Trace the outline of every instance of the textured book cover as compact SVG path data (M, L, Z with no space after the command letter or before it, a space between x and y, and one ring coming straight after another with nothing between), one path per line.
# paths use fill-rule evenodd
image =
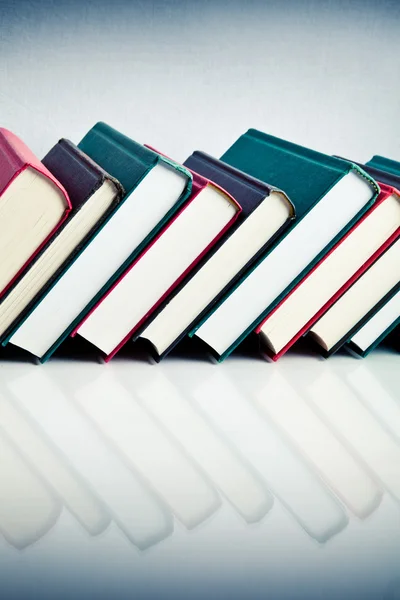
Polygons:
M63 216L52 232L43 239L31 257L14 276L4 289L0 291L1 297L17 279L29 264L34 257L54 234L67 217L71 209L71 203L67 193L63 186L57 179L23 142L16 135L4 128L0 128L0 201L3 194L9 186L22 171L29 167L35 170L43 176L47 178L59 189L63 196L65 201L65 211Z
M322 316L357 280L383 253L400 235L400 229L398 226L395 231L389 235L386 240L348 280L345 284L340 287L335 293L298 332L280 351L274 354L271 349L263 345L263 350L272 360L276 361L286 353L301 337L305 335L308 331ZM378 183L381 190L376 203L370 209L318 263L291 291L268 315L258 326L255 330L255 333L259 334L263 326L279 307L283 305L288 298L323 264L326 259L334 253L371 214L388 198L393 195L397 195L400 203L400 191L390 186L386 185L379 180ZM400 186L400 178L398 182Z
M134 253L119 271L119 275L125 268L151 240L177 211L190 195L192 190L192 177L188 169L154 150L133 140L105 123L99 121L85 136L77 146L104 169L119 181L125 190L127 195L136 188L145 176L159 163L163 163L180 172L187 178L188 182L184 192L171 209L164 216L157 225L136 249Z
M233 196L241 206L242 210L234 226L229 235L233 232L235 228L239 227L246 218L270 195L272 191L278 191L286 195L285 192L246 173L230 165L222 160L213 157L205 152L195 151L183 164L192 171L219 185ZM285 196L292 209L292 219L295 219L295 208L289 197Z
M72 142L68 139L62 138L46 155L43 159L43 163L47 168L64 186L68 192L72 207L71 216L75 214L79 211L86 201L106 180L110 180L115 185L119 192L118 202L125 193L123 186L118 180L106 171Z
M187 267L145 315L141 320L123 339L105 359L107 363L125 344L134 334L138 330L145 325L150 317L160 310L169 297L171 293L186 281L192 270L196 268L224 235L235 223L240 216L242 209L239 203L224 189L215 182L208 179L191 170L193 176L192 187L192 192L188 201L174 217L157 235L153 240L122 275L117 279L113 285L101 299L97 303L73 332L72 335L76 335L83 324L104 300L120 283L129 273L149 250L153 247L164 234L180 217L203 190L210 185L220 190L224 195L228 197L236 209L234 216L217 235Z
M368 169L368 171L375 170L385 174L385 178L384 182L394 187L398 187L398 179L400 176L400 162L379 155L375 155L365 165Z
M184 191L173 206L120 266L114 274L92 299L82 312L77 316L66 330L41 358L41 362L46 362L62 342L76 327L90 310L107 291L144 248L179 208L191 193L192 183L192 177L189 170L134 141L103 122L99 122L87 133L78 145L80 149L112 176L120 182L126 192L126 194L117 207L103 222L92 237L84 243L68 267L69 268L78 259L93 240L104 228L116 212L123 206L130 195L151 170L159 163L163 163L183 174L187 180ZM51 291L67 270L63 270L47 290L46 295ZM19 325L20 327L40 303L43 299L43 296ZM5 346L17 330L14 330L3 342Z
M78 244L68 257L45 284L40 291L20 314L15 322L11 324L0 338L5 340L15 330L19 322L29 313L46 291L73 259L80 249L90 238L110 212L114 210L124 194L123 186L70 141L62 138L43 158L42 163L48 170L64 187L68 194L71 205L71 210L68 219L64 221L55 234L35 256L28 268L27 273L43 255L90 198L103 184L107 180L112 182L118 193L111 207L100 219L93 228ZM5 296L12 292L15 286L11 286Z
M374 181L360 168L346 160L333 157L253 129L243 135L222 155L221 160L269 184L284 190L295 205L297 219L293 226L319 201L321 197L341 179L349 171L354 170L365 176L378 191Z
M217 357L220 362L229 355L249 333L253 332L259 324L339 240L343 237L376 200L380 190L374 179L359 167L353 163L309 149L263 133L251 128L235 142L221 158L221 160L259 179L284 190L294 204L297 218L284 235L269 251L267 257L275 249L334 186L347 174L354 172L365 179L371 187L371 199L363 208L311 261L275 299L243 332L227 350ZM262 257L229 291L197 325L190 333L191 338L205 322L262 262L266 257Z

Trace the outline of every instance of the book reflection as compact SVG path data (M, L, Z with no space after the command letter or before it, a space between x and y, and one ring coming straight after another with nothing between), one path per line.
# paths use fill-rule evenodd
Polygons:
M71 365L57 360L44 368L28 365L21 376L19 368L8 368L0 390L0 533L9 544L20 550L43 538L55 526L63 511L67 511L87 536L106 535L111 523L136 549L142 552L161 543L166 544L176 531L195 533L219 518L221 507L225 505L250 532L255 526L268 535L269 517L279 504L294 526L315 543L326 544L343 533L351 519L367 519L378 507L385 493L400 501L400 405L366 364L339 370L317 363L306 375L297 373L283 362L272 369L260 361L251 365L246 361L246 376L234 359L217 368L205 362L187 362L184 367L174 358L157 365L118 360L104 368L96 363L76 363L70 378Z

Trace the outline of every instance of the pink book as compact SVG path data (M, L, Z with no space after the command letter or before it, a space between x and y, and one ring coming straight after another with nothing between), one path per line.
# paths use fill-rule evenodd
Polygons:
M79 334L102 351L108 362L126 342L135 334L164 306L172 292L185 283L187 279L202 262L209 252L235 222L241 211L241 207L234 198L219 186L193 172L193 186L190 198L177 215L168 223L101 300L96 305L75 330L72 335Z
M0 266L0 297L4 294L22 273L32 260L67 217L71 209L71 204L66 190L22 141L16 135L4 128L0 128L0 251L2 258Z

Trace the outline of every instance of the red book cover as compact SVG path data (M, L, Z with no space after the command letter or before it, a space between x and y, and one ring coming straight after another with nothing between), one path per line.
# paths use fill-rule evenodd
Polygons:
M263 349L267 355L275 362L288 351L294 344L298 340L308 332L309 330L324 314L356 281L380 256L400 235L400 227L388 238L350 278L318 311L297 333L278 353L274 354L272 350L263 345ZM271 317L286 301L320 266L361 224L390 196L394 194L400 196L400 191L388 185L378 182L381 191L375 204L324 257L317 264L274 309L263 321L256 329L255 333L259 334L265 324Z
M192 171L193 178L192 191L191 196L181 209L174 217L159 233L125 272L120 277L111 288L92 309L75 329L72 333L72 337L78 333L83 324L94 313L98 307L113 291L119 284L143 257L157 242L170 227L179 219L181 215L195 199L200 192L206 187L210 185L222 192L231 202L237 208L234 216L203 250L187 267L135 326L114 349L105 359L107 363L123 346L133 335L138 329L142 327L147 320L154 312L167 298L185 279L229 229L234 223L238 217L242 209L236 200L225 190L213 182L203 177Z
M66 190L25 144L16 135L4 128L0 128L0 202L3 194L12 183L25 169L29 167L35 170L53 182L56 187L60 190L65 200L65 211L61 219L47 237L42 240L30 258L20 269L2 291L0 289L0 296L4 294L7 290L29 264L36 255L52 236L62 223L67 217L72 207Z

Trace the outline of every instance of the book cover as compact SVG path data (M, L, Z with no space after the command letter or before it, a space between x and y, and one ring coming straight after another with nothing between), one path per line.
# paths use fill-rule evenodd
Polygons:
M308 336L311 342L311 343L324 358L329 358L349 342L349 347L352 351L351 339L361 327L362 327L400 291L400 280L395 286L391 288L389 292L382 297L373 307L328 351L322 348L312 337ZM398 238L384 251L386 252L393 246L394 246L399 238ZM377 343L383 340L383 336L382 336ZM388 333L393 329L390 326ZM371 268L372 264L368 267Z
M351 340L345 343L344 348L348 349L351 353L363 358L367 357L378 345L392 334L396 334L396 329L400 324L400 316L377 338L366 350L362 350ZM397 292L393 294L391 298L388 299L388 302L397 294L399 293L399 289Z
M380 190L374 179L357 165L277 138L253 129L250 129L236 141L221 158L221 160L261 180L285 190L295 207L297 219L286 231L282 238L270 248L267 257L275 249L334 186L350 172L354 172L366 180L371 187L371 199L323 249L310 262L276 298L262 312L222 354L215 355L219 361L224 360L248 334L252 332L258 325L320 260L351 228L376 200ZM196 326L189 334L192 338L200 328L214 313L258 267L266 257L264 256L244 275ZM211 353L215 353L211 347Z
M394 187L398 187L398 177L400 177L400 162L378 155L374 155L365 165L369 171L376 170L380 172L385 174L385 183Z
M3 194L9 186L20 173L29 167L35 170L48 179L59 189L63 196L65 201L65 211L63 216L59 222L50 233L39 245L36 250L8 283L3 290L0 290L0 296L4 295L25 269L36 255L51 238L67 217L72 208L70 200L64 187L57 179L22 141L22 140L10 131L4 128L0 128L0 201Z
M17 330L33 312L43 299L53 288L72 264L78 259L93 240L103 229L129 197L139 184L157 164L163 163L183 174L187 180L184 191L173 206L120 266L114 274L92 299L85 308L41 358L41 362L46 362L52 355L65 338L72 332L85 316L158 232L187 199L191 192L192 186L192 176L186 168L147 148L124 135L103 122L99 122L87 133L78 145L80 149L112 176L118 180L126 191L126 195L119 203L115 211L108 215L101 225L80 249L66 269L61 272L46 291L46 295L35 304L16 329L12 331L1 344L6 345Z

